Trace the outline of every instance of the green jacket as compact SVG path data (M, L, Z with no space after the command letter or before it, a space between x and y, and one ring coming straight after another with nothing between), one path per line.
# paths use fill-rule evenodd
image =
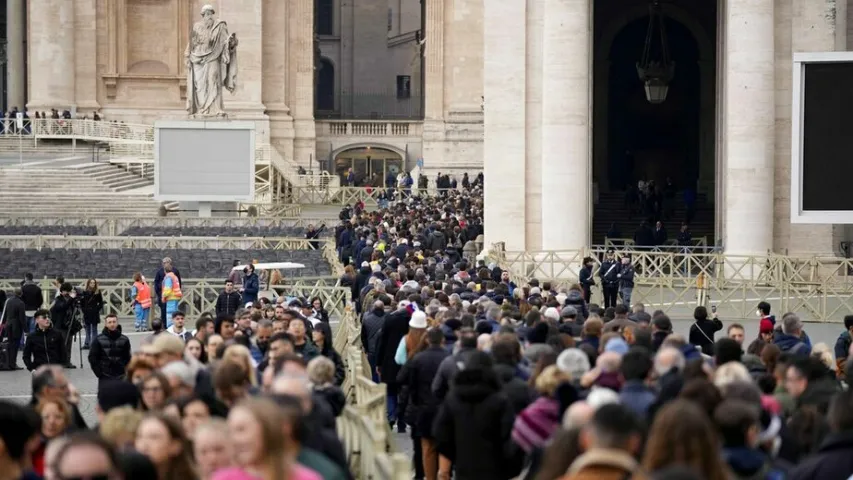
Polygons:
M297 463L316 472L325 480L347 480L348 477L344 471L337 465L320 453L311 449L303 447L297 457Z

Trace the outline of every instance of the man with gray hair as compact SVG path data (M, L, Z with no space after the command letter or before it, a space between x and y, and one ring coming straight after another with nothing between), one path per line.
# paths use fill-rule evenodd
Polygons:
M782 332L775 335L773 343L779 347L782 352L796 355L809 356L811 353L811 344L803 340L802 321L795 313L786 313L781 320ZM809 338L805 337L806 341Z
M678 349L670 347L662 347L655 356L654 367L655 372L659 378L674 370L679 372L683 370L686 363L684 355Z

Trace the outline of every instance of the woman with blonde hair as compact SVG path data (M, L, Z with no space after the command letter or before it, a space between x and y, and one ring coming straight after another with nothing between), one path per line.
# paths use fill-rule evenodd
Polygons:
M121 407L110 410L99 425L98 430L99 434L119 451L124 451L133 448L135 441L137 430L141 422L143 417L142 413L129 407Z
M688 467L703 474L707 480L727 480L728 476L722 458L720 444L715 427L704 411L690 400L677 399L664 406L656 415L648 437L642 463L643 468L650 474L675 465Z
M212 418L206 422L198 426L195 432L193 442L193 450L200 474L201 480L207 480L212 479L215 472L219 470L231 467L232 450L227 423L221 418Z
M222 361L230 361L238 364L242 366L246 372L248 383L253 387L258 387L258 377L256 368L249 349L243 345L239 344L233 344L235 345L228 346L223 354Z
M535 390L540 396L516 417L512 433L512 440L523 450L529 454L537 448L544 446L551 436L560 426L560 403L555 397L555 393L559 385L572 380L569 374L560 370L556 365L552 364L544 368L535 379Z
M289 444L282 425L286 424L286 418L280 407L270 400L262 398L251 398L240 403L231 410L227 419L229 437L235 453L234 459L239 468L221 470L214 475L214 480L227 480L249 478L292 480L321 480L320 475L290 460Z

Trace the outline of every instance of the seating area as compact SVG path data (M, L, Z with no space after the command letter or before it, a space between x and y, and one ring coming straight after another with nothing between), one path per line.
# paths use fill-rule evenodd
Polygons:
M182 236L191 237L275 237L304 238L306 227L296 226L264 226L252 225L250 226L204 226L182 227L160 226L142 226L130 227L119 235L124 236L141 236L172 237ZM320 236L329 236L333 231L327 228L322 232Z
M225 278L230 271L234 260L246 263L254 261L263 262L294 262L304 264L306 268L283 271L285 278L324 276L331 275L331 268L325 260L321 250L285 250L139 249L103 250L81 249L44 249L38 250L0 249L0 278L11 279L23 277L24 273L30 272L37 278L51 278L60 275L70 279L95 278L130 279L137 270L152 279L163 258L171 257L183 278Z
M96 226L76 225L72 226L56 225L31 226L13 225L0 225L0 236L30 236L47 235L86 236L93 236L98 235L98 230Z

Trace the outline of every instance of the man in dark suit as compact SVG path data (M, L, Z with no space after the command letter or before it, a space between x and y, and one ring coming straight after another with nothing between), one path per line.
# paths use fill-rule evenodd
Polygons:
M412 316L412 312L421 302L420 295L414 294L409 297L410 304L386 315L378 343L376 356L377 372L380 379L387 387L387 412L388 422L392 427L396 423L400 432L405 432L405 421L397 416L397 398L399 386L397 382L397 377L401 366L395 362L395 356L398 344L409 331L409 322Z
M19 370L23 368L17 365L17 360L18 352L22 337L26 330L27 321L26 316L26 306L22 298L22 289L18 287L14 289L14 295L6 301L3 309L4 313L2 320L3 324L3 332L9 339L8 362L3 362L0 359L0 369L7 370Z

